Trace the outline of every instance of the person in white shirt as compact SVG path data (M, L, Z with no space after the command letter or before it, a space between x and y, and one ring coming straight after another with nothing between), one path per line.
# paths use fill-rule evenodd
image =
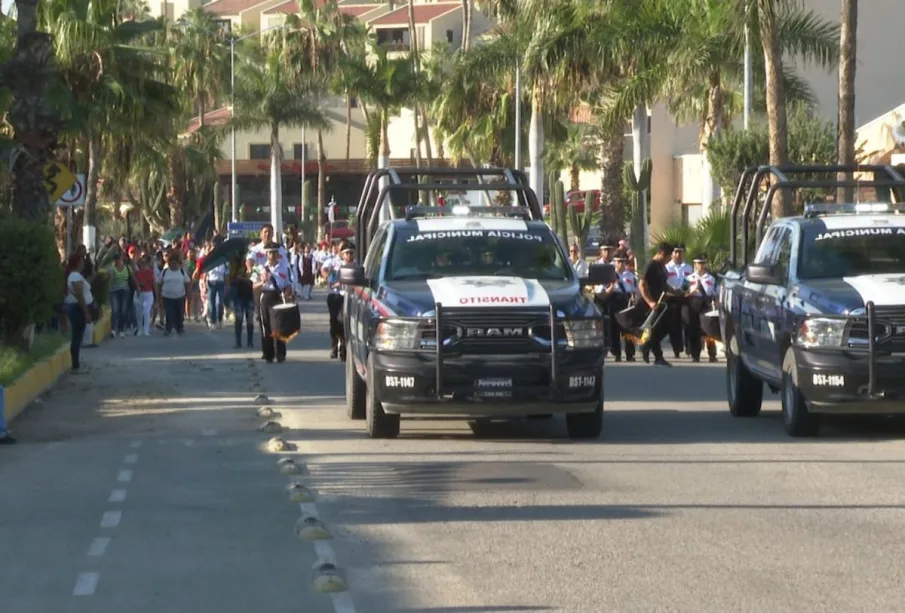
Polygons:
M682 308L686 301L682 295L688 286L688 276L693 272L692 267L684 261L684 255L685 249L684 245L680 244L674 247L670 261L666 264L667 278L667 283L679 296L669 298L667 312L665 316L670 342L675 358L679 358L682 352L689 350L683 336L683 329L681 313Z
M569 248L569 257L570 263L577 277L581 278L583 277L587 277L589 273L589 267L585 259L581 256L581 252L578 244L574 243Z
M685 293L686 299L682 307L682 320L690 354L693 362L699 362L702 349L701 317L711 309L713 300L717 292L717 285L716 280L706 268L708 260L706 256L702 254L694 258L694 271L688 276L689 286ZM707 349L710 363L717 362L715 342L707 338Z
M638 289L630 272L626 269L627 257L623 252L617 251L612 260L616 275L616 280L605 288L602 298L602 304L608 309L609 321L609 327L610 351L616 362L620 362L622 358L622 341L625 340L625 347L626 361L635 362L635 350L633 338L618 323L616 314L629 307L630 300Z
M330 316L331 358L338 358L344 362L346 358L346 353L343 317L342 313L344 300L344 291L339 279L340 268L344 265L352 262L354 254L354 249L350 243L342 243L338 248L340 254L329 257L323 264L321 268L322 275L325 279L326 285L328 291L327 300L328 311Z
M164 335L169 336L174 329L180 337L184 334L184 313L185 300L190 287L191 279L182 267L179 255L175 252L169 252L166 258L167 265L162 272L158 286L162 299L166 322Z
M265 246L271 243L274 233L274 228L270 223L262 227L260 234L260 242L250 248L246 258L246 268L249 275L253 275L256 268L259 269L267 264L268 258L266 251ZM278 260L285 260L288 268L288 251L280 244ZM255 302L256 308L260 303L260 292L255 288ZM255 319L260 323L261 319L260 309L256 309Z
M93 297L90 284L81 273L84 266L84 257L77 251L70 258L66 283L67 294L64 299L70 324L71 338L70 348L71 360L71 373L78 374L84 372L80 362L80 348L87 324L93 322L95 318L93 312L97 309Z
M267 257L265 264L256 267L252 279L253 287L260 292L259 308L262 338L262 358L268 363L273 363L274 359L279 363L285 362L287 347L285 342L273 337L271 327L271 309L277 305L292 299L292 281L288 262L288 258L282 257L280 245L271 242L262 244L262 248Z

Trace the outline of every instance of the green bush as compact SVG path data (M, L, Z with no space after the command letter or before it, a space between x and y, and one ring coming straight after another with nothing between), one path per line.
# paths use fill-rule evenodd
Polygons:
M686 248L686 260L690 263L691 259L700 254L706 254L710 261L709 266L712 271L720 271L728 259L730 242L729 237L730 217L728 211L724 210L713 209L708 215L701 219L693 226L683 222L676 222L665 227L662 231L651 237L652 254L657 245L665 242L673 245L684 244Z
M3 286L0 296L0 319L4 340L11 346L23 346L22 335L26 327L32 324L45 322L53 316L54 310L63 297L63 270L60 262L53 231L50 227L16 218L0 219L0 276Z
M106 269L96 271L90 282L92 295L96 303L101 307L107 306L109 302L110 286L111 283L109 271Z

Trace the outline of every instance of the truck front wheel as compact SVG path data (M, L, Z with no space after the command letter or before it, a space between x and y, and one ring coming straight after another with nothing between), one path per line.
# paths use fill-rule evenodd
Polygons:
M754 417L760 414L763 398L763 383L752 375L739 356L736 337L732 334L725 345L727 381L727 394L730 413L736 417Z
M368 362L367 383L365 395L366 399L366 428L369 438L396 438L400 431L400 416L396 414L388 414L384 411L377 394L377 387L373 359L369 358Z
M784 426L787 434L793 437L809 437L814 436L818 433L820 425L818 416L811 413L808 409L798 384L797 368L793 350L788 348L784 357L781 396L782 411Z

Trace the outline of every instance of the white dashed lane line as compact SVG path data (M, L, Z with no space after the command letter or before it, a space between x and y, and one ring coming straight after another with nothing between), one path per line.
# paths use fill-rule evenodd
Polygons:
M86 572L78 575L73 591L73 596L90 596L94 594L97 588L99 582L100 574L96 572Z
M72 593L73 596L91 596L96 592L100 577L100 572L90 571L78 574ZM99 536L92 540L86 552L86 558L101 558L105 553L112 540L111 536ZM119 526L123 514L122 510L111 510L103 513L100 523L100 529L111 530ZM112 490L108 498L107 503L120 503L126 500L127 494L127 489L118 488ZM131 482L133 477L133 470L127 469L119 469L116 480L121 483ZM138 453L131 453L124 456L122 464L135 465L138 460ZM129 445L133 450L142 447L142 440L132 440Z

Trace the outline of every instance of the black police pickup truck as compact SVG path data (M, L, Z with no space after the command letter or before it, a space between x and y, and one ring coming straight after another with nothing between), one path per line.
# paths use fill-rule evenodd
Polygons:
M592 278L576 279L563 245L541 218L540 207L522 174L489 169L481 172L509 177L503 185L468 184L467 189L450 195L448 183L402 183L393 171L378 171L370 176L357 211L356 244L359 261L340 270L340 279L347 287L343 314L347 332L346 389L348 416L366 420L369 437L390 438L399 435L400 417L481 420L564 414L570 438L598 438L603 426L603 317L581 288L613 277L612 267L597 268ZM412 191L444 188L450 206L404 207L404 216L397 216L390 197ZM457 176L458 170L419 170L421 176ZM487 206L499 201L501 191L510 192L514 206ZM376 200L372 195L380 179L393 179Z
M726 349L728 400L731 414L745 418L760 413L764 384L780 394L785 428L790 436L812 436L818 433L821 413L890 414L905 412L905 218L903 205L877 201L870 203L805 205L804 216L778 219L763 233L766 212L759 216L757 235L764 234L750 266L724 275L719 302L721 332ZM797 180L788 176L815 169L760 168L761 177L777 176L777 187L848 187L850 182ZM872 172L885 178L859 182L858 189L871 188L877 193L905 188L905 180L892 168L857 167L857 172ZM747 203L742 220L743 245L747 242L749 214L757 207ZM771 186L765 206L768 210L775 189ZM741 198L737 198L732 215L736 219ZM838 166L822 172L835 173ZM733 244L738 240L733 226Z

